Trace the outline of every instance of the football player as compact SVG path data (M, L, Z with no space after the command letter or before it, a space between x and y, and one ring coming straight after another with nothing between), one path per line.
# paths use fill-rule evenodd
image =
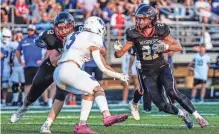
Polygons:
M9 85L10 79L11 67L9 63L10 63L10 60L13 49L11 45L12 35L11 31L8 29L3 29L2 34L2 39L0 43L1 48L4 49L4 54L3 67L4 65L3 72L1 82L2 87L1 92L2 90L2 106L5 106L6 104L7 91L10 85L10 83Z
M97 105L98 105L103 116L103 124L106 126L110 126L118 122L122 122L128 118L128 114L114 115L114 116L110 113L104 91L103 89L95 79L92 79L92 76L85 72L86 71L81 70L82 66L85 62L90 60L91 54L95 62L102 72L112 77L118 78L122 81L127 82L128 80L128 76L129 75L115 72L106 62L100 52L100 49L103 45L103 39L105 35L106 31L105 25L102 19L98 17L94 16L87 18L84 24L84 28L83 32L76 32L69 35L66 41L64 53L63 53L61 58L58 62L58 66L55 70L54 75L54 80L58 88L67 91L74 93L80 92L84 95L82 101L81 114L79 123L75 125L74 130L75 133L96 133L90 129L86 123L92 106L93 100L87 99L91 96L94 97ZM89 101L90 105L82 105L86 102L88 104ZM76 90L69 90L72 86ZM83 83L86 82L86 84Z
M52 29L46 30L45 32L41 33L39 37L35 40L35 44L40 47L48 49L47 50L47 58L42 63L39 68L35 77L34 78L32 86L28 94L25 96L23 104L11 117L11 121L12 123L16 122L21 119L21 118L27 111L30 105L38 99L41 95L53 82L53 73L55 69L57 60L59 59L63 49L63 45L65 37L69 34L74 31L75 22L73 16L67 12L60 12L55 19L54 24L54 28ZM55 98L55 102L59 103L59 100L63 101L65 100L61 97L63 93L61 91L61 94L57 88ZM60 109L58 104L57 106L59 110ZM55 109L54 109L55 112L57 110Z
M138 9L135 14L136 21L136 25L128 28L126 31L126 37L127 41L123 47L120 42L116 42L114 45L114 49L116 50L115 55L117 58L122 56L130 49L134 46L136 47L136 52L140 59L141 65L141 72L144 83L147 88L151 94L152 100L159 110L171 114L177 115L183 119L188 128L192 128L194 123L190 120L188 112L194 116L201 127L204 127L208 125L208 122L199 114L190 101L186 96L178 91L175 85L175 81L172 72L171 68L164 58L163 55L164 52L172 51L175 52L182 50L182 46L170 35L170 31L167 25L162 23L157 23L157 13L156 9L149 5L144 5ZM170 103L166 103L162 97L161 92L163 85L165 89L168 96L176 100L185 110L179 109ZM134 106L138 104L133 103Z

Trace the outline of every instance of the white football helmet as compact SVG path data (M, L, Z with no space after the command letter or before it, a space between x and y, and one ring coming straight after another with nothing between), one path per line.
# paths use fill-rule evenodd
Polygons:
M12 35L11 30L4 28L2 32L2 41L5 43L7 43L11 41L12 37Z
M86 31L98 34L99 35L100 35L103 39L106 33L106 29L105 24L101 18L94 16L90 16L92 17L89 17L85 20L84 25L84 31Z

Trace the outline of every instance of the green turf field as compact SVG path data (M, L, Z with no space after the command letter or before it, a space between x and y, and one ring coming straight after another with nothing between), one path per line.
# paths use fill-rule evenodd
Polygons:
M183 121L177 117L165 114L162 112L158 112L158 109L154 105L151 113L141 113L141 121L134 121L130 115L129 119L125 123L106 128L102 125L101 116L97 110L97 108L93 108L93 111L90 116L89 121L89 125L95 130L101 134L219 134L219 104L212 104L210 105L194 105L206 118L209 122L209 126L205 128L200 128L196 122L194 128L190 130L185 127ZM11 124L9 120L11 115L11 113L15 111L15 109L2 109L1 118L1 134L35 134L39 133L40 128L42 124L46 119L49 108L36 108L30 110L30 113L26 114L19 122L15 124ZM62 112L54 123L54 124L51 128L53 134L69 134L73 133L73 125L78 121L79 113L79 106L74 108L64 108ZM111 106L110 108L113 114L124 113L128 113L128 106Z

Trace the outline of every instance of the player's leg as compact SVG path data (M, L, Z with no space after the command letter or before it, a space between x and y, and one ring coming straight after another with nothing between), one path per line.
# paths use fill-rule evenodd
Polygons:
M48 106L48 87L47 90L44 91L42 95L43 97L43 104L42 102L41 106Z
M193 88L192 88L191 101L194 102L195 102L195 100L197 92L197 87L196 87L198 84L198 79L194 79Z
M206 91L206 81L202 81L204 82L201 84L201 89L200 102L203 103L204 101L204 99Z
M19 109L13 114L11 118L11 122L13 122L13 123L19 120L26 112L31 104L37 100L50 84L52 84L53 80L53 74L55 67L53 66L52 65L49 59L46 59L41 65L38 70L36 75L35 76L33 80L32 86L29 92L25 97L23 103L23 104L20 109ZM26 80L25 82L27 82Z
M19 87L19 83L13 82L12 87L13 97L12 102L12 106L17 106L19 94L19 89L18 91Z
M50 86L49 92L49 96L48 103L49 107L52 107L53 101L55 97L56 93L56 87L54 83L53 82Z
M19 90L19 75L17 70L13 69L11 77L12 85L13 98L12 101L12 106L17 106L18 102L19 92L18 88Z
M178 91L175 84L174 76L173 76L171 68L168 65L164 67L162 72L160 74L159 78L161 82L165 88L167 95L174 99L187 111L195 117L201 127L204 127L208 125L208 123L197 111L194 107L189 99L185 95Z
M57 67L54 73L54 80L57 85L58 86L62 89L66 90L66 85L79 89L83 92L93 95L95 99L97 105L98 105L101 112L103 116L103 122L105 126L109 126L116 123L121 122L127 119L128 115L126 114L124 114L116 116L112 116L109 111L107 102L105 94L103 88L99 86L99 83L95 80L87 73L79 68L78 68L76 64L69 62L67 63L65 63L60 66ZM73 91L69 91L73 93L75 92Z
M24 72L23 68L19 68L21 69L18 71L19 80L20 84L20 91L22 94L22 102L24 99L25 95L24 91L25 81ZM22 103L23 105L23 102Z
M50 128L52 124L53 123L60 112L64 104L65 99L67 94L69 93L65 91L60 89L57 86L56 93L54 99L55 99L51 109L46 120L42 126L41 125L40 133L51 133Z
M1 80L2 84L2 90L1 88L2 94L2 106L5 106L6 104L7 94L9 86L10 71L4 71L6 70L3 71L2 82Z

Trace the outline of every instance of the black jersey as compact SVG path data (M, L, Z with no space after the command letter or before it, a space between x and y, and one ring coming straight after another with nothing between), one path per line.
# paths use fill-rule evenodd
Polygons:
M153 45L164 38L165 37L170 34L170 31L167 25L162 23L159 23L155 25L155 32L153 36L151 37L145 37L134 27L136 26L129 27L126 31L126 37L127 41L130 41L134 43L134 49L136 49L136 53L141 63L142 67L147 67L148 69L152 67L165 64L165 61L162 53L157 54L153 53L152 48Z
M60 54L63 50L63 39L59 38L58 38L53 29L48 29L50 30L47 30L41 33L37 39L36 38L35 42L38 47L45 48L48 50L51 50L56 49ZM76 33L76 31L82 31L83 29L83 25L78 25L74 28Z

